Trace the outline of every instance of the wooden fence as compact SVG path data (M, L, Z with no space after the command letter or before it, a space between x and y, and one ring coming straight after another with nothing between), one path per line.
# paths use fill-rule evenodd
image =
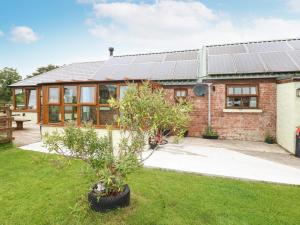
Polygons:
M0 105L0 143L11 143L13 139L13 134L12 136L13 131L12 122L13 121L12 112L9 106L5 105Z

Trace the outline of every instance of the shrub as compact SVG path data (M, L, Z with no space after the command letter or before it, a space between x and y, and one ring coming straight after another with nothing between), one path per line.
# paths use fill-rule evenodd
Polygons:
M213 128L209 125L208 125L203 134L203 137L206 138L206 137L208 138L212 137L210 138L218 138L218 136L219 136L217 132L213 130Z
M96 131L92 126L87 124L82 128L77 127L72 123L67 125L62 132L56 131L50 134L46 133L44 137L44 143L50 151L54 151L67 157L74 157L82 160L89 164L97 176L99 180L97 187L102 195L113 195L122 191L125 185L127 175L138 168L142 165L142 153L146 148L148 137L156 134L161 130L169 130L177 137L182 137L185 132L189 122L189 113L191 110L191 104L187 102L181 102L177 104L172 104L166 101L165 94L162 89L153 89L150 83L147 82L137 88L135 84L130 84L123 99L122 100L112 99L109 102L111 107L120 112L117 121L119 126L121 135L118 145L114 148L112 137L112 130L108 126L108 135L104 137L98 137Z

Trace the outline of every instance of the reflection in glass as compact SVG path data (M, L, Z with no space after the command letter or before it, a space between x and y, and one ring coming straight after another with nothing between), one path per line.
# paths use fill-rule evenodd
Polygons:
M53 87L49 88L49 93L48 102L51 103L59 103L59 88L57 87Z
M96 124L97 120L96 119L96 107L94 106L81 106L80 122L83 123L89 123Z
M15 96L16 108L19 109L25 109L25 103L24 94L24 90L22 89L15 89Z
M36 90L31 89L33 90L28 90L28 97L27 95L28 99L27 101L28 103L28 109L36 109L37 105L37 101Z
M99 88L100 88L99 92L100 98L100 104L108 104L108 100L111 98L116 98L117 96L117 86L115 85L100 85Z
M117 115L116 111L109 107L100 107L99 110L100 125L111 125L116 124Z
M68 122L71 121L76 121L77 119L77 107L75 106L65 106L64 109L64 121Z
M75 86L65 86L64 89L64 103L77 103L77 87Z
M95 101L96 87L81 87L80 92L80 102L83 103L94 103Z
M51 106L50 104L49 109L49 123L57 123L61 122L61 119L60 106Z

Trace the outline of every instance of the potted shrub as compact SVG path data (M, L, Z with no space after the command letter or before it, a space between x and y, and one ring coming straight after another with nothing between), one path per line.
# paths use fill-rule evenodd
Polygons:
M219 136L217 132L213 130L211 126L209 125L205 130L205 131L202 136L203 138L208 139L218 139Z
M170 130L175 137L182 137L190 120L189 115L192 106L188 103L182 104L172 104L166 101L165 94L162 89L152 89L151 85L147 82L137 88L136 85L131 84L122 100L110 99L109 102L111 107L119 111L119 115L116 121L120 130L120 139L114 145L112 131L108 126L108 135L103 137L98 137L95 129L90 125L86 125L82 128L77 127L72 123L66 126L62 132L55 131L50 134L46 133L43 139L45 145L50 151L54 151L69 158L78 158L84 161L92 168L96 175L98 180L92 187L88 195L88 199L90 206L93 210L102 212L121 207L129 206L130 200L130 189L126 181L128 175L139 168L145 159L142 156L143 151L147 150L148 138L154 136L161 130Z
M276 143L276 138L269 133L268 132L265 136L265 143L272 144Z

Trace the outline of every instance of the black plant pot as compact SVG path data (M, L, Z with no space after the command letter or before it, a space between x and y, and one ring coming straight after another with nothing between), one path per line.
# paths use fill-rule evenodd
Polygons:
M97 212L105 212L118 208L127 207L130 203L130 189L128 185L126 183L124 191L115 196L104 196L99 198L96 191L92 190L88 195L88 199L91 209L92 209Z
M211 136L213 135L203 135L202 137L205 139L218 139L219 136L217 135Z

